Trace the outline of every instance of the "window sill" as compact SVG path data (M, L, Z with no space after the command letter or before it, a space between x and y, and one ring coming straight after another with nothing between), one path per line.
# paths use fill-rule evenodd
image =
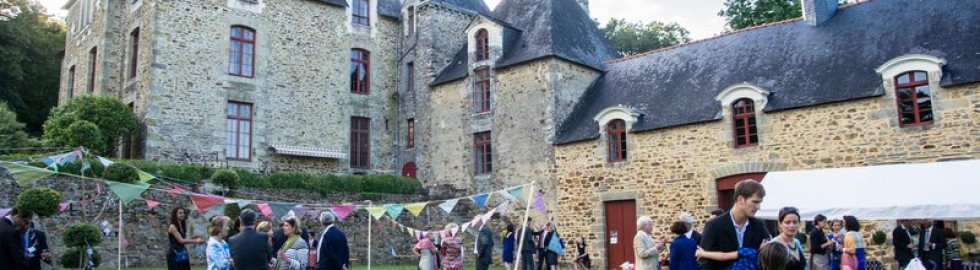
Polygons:
M476 180L490 180L492 172L488 172L490 173L485 173L481 174L473 175L473 179Z
M476 112L470 115L473 117L477 117L489 115L492 115L493 110L488 110L486 111Z
M606 166L610 168L621 168L629 165L630 163L628 159L626 160L617 161L613 162L608 162L607 160Z

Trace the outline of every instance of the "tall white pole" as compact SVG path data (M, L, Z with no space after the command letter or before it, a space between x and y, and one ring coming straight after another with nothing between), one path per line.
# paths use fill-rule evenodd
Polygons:
M117 269L122 270L122 264L123 236L124 238L123 229L123 203L121 199L119 202L119 212L118 219L119 223L117 232L118 238L118 248L117 265Z
M367 270L371 270L371 234L372 220L372 216L369 211L367 219L368 219L368 235L367 266ZM369 201L368 202L369 206L373 206L373 202Z
M535 192L535 181L532 181L530 190L525 193L529 194L526 197L526 207L524 217L522 221L522 227L520 237L515 240L519 242L518 243L517 256L515 261L514 270L518 270L521 265L521 256L523 248L524 241L523 240L527 231L527 221L529 213L531 208L531 204L533 199L532 196Z

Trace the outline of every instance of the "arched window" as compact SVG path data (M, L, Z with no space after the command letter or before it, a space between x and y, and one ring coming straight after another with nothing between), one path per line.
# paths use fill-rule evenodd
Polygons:
M732 103L733 131L735 147L738 148L743 147L754 146L758 144L757 125L753 101L746 98L741 98Z
M900 126L913 126L933 123L933 114L931 104L932 93L928 83L928 76L926 71L910 71L901 74L895 77L897 106Z
M626 125L624 120L620 119L611 120L607 125L608 155L609 162L616 162L625 161L627 158L626 131Z
M476 61L482 61L488 59L488 53L489 49L488 44L488 33L486 29L479 29L476 34Z
M370 54L367 50L361 49L351 49L350 76L350 88L352 93L363 94L369 94L370 69Z
M256 35L255 30L244 26L232 26L231 31L229 74L231 75L251 78L254 74L255 44Z
M352 7L352 23L357 25L361 25L368 26L369 24L369 0L353 0Z

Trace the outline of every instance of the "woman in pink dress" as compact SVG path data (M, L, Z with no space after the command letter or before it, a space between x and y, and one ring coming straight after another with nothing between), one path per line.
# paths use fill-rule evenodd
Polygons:
M461 270L463 263L463 251L462 240L456 236L458 232L458 225L451 223L445 227L448 236L442 240L442 247L445 251L445 255L442 260L442 270Z

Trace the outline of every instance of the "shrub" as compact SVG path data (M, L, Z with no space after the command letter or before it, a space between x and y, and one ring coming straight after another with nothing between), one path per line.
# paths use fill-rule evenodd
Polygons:
M75 98L60 106L53 108L50 116L43 126L44 132L43 138L47 146L64 146L75 147L71 143L71 134L70 126L81 119L92 123L97 126L102 139L102 145L106 146L104 150L96 151L97 154L104 155L111 153L117 141L137 130L139 126L137 117L129 108L116 98L110 97L98 97L85 95Z
M78 247L70 247L59 257L59 261L62 267L67 268L80 268L80 261L83 261L80 257L84 258L83 249ZM93 248L92 260L94 267L98 267L101 262L101 257L97 250Z
M880 230L877 230L872 233L872 240L874 244L876 244L881 245L885 243L887 239L887 237L886 233Z
M174 164L162 163L145 160L127 160L127 163L146 172L167 178L167 180L172 180L189 184L197 184L203 179L208 179L212 174L214 169L209 167L189 164Z
M139 180L139 176L137 170L131 166L127 164L116 162L109 166L106 170L104 174L104 179L111 181L126 183L134 183Z
M62 200L61 194L57 191L44 187L38 187L36 188L29 189L17 196L16 205L17 209L21 209L33 212L40 217L48 217L59 213L59 204Z
M223 186L224 188L232 190L237 188L239 184L240 180L238 174L234 170L226 169L219 169L214 172L211 176L211 181L215 184Z
M92 246L96 246L102 242L101 234L96 226L86 222L76 222L66 228L62 236L62 240L65 245L69 247L83 247L87 245Z
M101 153L105 153L108 151L106 142L103 138L102 134L98 127L94 123L84 120L77 120L68 126L67 145L72 147L79 146L83 146L94 152Z
M962 231L960 232L959 233L959 237L962 242L963 243L967 245L972 245L976 243L976 236L973 232L969 231Z
M23 147L27 146L29 140L27 134L24 130L25 124L18 122L16 118L16 114L4 103L0 102L0 148L8 148Z

